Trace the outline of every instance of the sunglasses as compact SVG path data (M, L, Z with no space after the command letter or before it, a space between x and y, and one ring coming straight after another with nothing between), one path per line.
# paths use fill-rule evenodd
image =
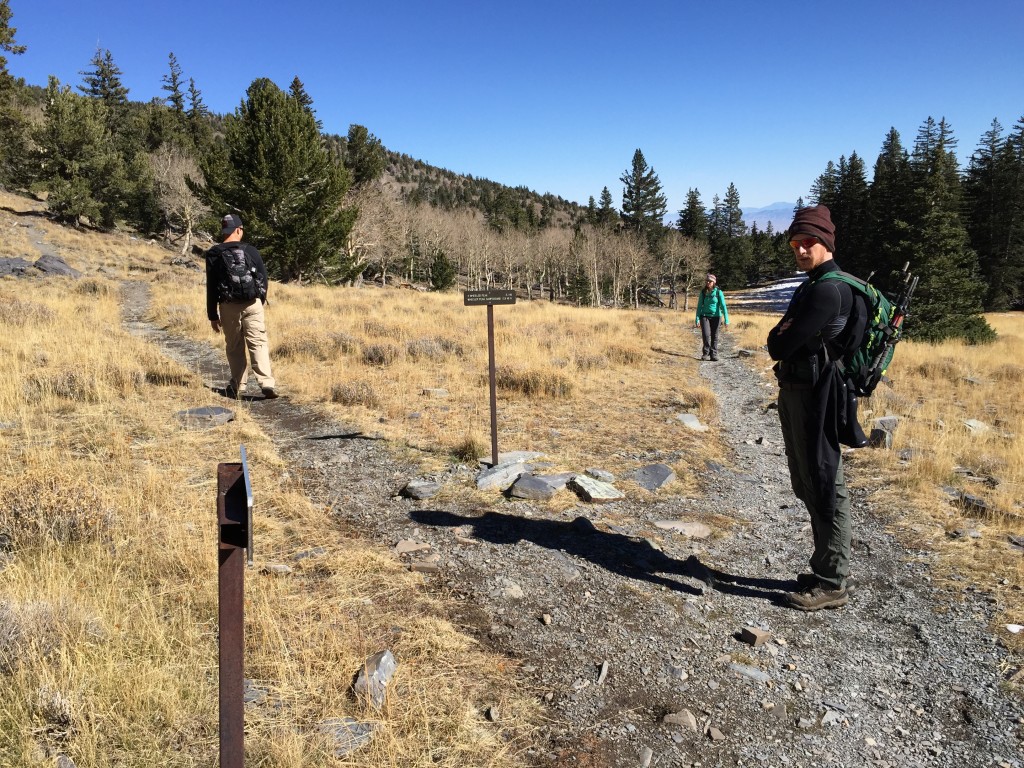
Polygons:
M809 251L813 246L819 242L818 238L814 237L809 237L802 239L793 239L789 241L789 245L794 249L802 248Z

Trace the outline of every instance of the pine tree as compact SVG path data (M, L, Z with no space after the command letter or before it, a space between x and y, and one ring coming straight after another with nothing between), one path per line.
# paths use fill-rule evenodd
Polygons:
M201 149L207 145L212 139L212 130L209 123L209 110L203 101L201 92L196 85L194 79L190 77L188 93L188 108L186 112L186 117L189 133L194 147Z
M322 130L322 122L316 116L315 110L313 108L313 100L306 90L304 85L297 75L290 84L289 92L290 96L298 102L308 113L314 117L317 129Z
M161 89L169 93L164 99L177 115L184 116L185 108L185 100L183 90L182 71L174 54L172 51L169 55L169 73L163 76Z
M999 120L993 120L989 131L984 135L978 148L972 156L964 184L968 228L971 244L978 255L980 269L987 286L984 304L987 310L1001 311L1019 306L1024 294L1024 243L1021 239L1024 211L1024 156L1015 152L1015 145L1019 146L1024 126L1024 122L1018 125L1016 139L1004 137Z
M91 62L93 69L79 72L83 77L83 85L78 86L79 91L90 98L99 99L108 109L115 110L126 105L129 91L121 82L122 71L115 64L110 50L97 50Z
M25 52L26 47L15 42L16 28L10 26L11 12L7 0L0 0L0 185L7 183L23 183L28 180L29 170L27 159L29 152L28 138L29 124L22 112L12 103L15 84L7 69L7 59L2 52L19 55Z
M962 217L962 192L952 130L944 120L937 123L929 117L919 131L910 161L911 177L914 183L913 200L915 208L911 224L912 239L909 259L920 279L907 329L908 334L927 341L961 338L971 343L991 341L995 335L981 315L984 284L980 279L976 253L970 248Z
M105 115L106 107L101 100L79 97L51 75L49 81L43 122L35 132L35 140L39 150L44 170L41 179L48 191L47 206L57 219L78 225L84 218L110 227L122 209L124 192L127 182L120 156L113 149Z
M679 211L679 216L676 228L685 236L699 242L707 243L709 239L709 221L707 212L700 198L699 190L694 188L688 190L685 208Z
M355 213L342 208L342 201L349 184L348 171L331 159L310 110L263 77L252 82L243 103L225 121L224 152L210 151L200 164L206 186L197 189L204 201L217 213L236 212L243 218L247 236L265 252L267 265L273 275L287 281L318 277L350 280L363 266L342 261L341 256Z
M642 152L639 148L635 150L630 170L624 171L620 179L623 185L622 206L621 216L627 228L637 232L644 236L650 245L654 245L664 229L663 221L667 210L667 200L662 191L662 185L653 168L648 166Z
M884 289L892 290L896 287L891 278L912 255L912 238L911 223L914 217L913 186L909 157L895 128L891 128L884 141L879 155L874 165L873 178L869 192L869 212L870 248L873 258L873 269L876 273L875 283Z
M621 220L613 204L612 196L607 186L603 187L599 198L596 223L601 226L612 227Z
M709 229L712 265L721 286L736 287L744 285L748 280L752 259L751 245L742 216L739 194L734 184L730 183L724 201L715 196Z
M373 182L380 178L384 171L387 163L386 152L381 142L362 125L352 124L349 129L345 145L344 164L351 176L353 187L358 188Z

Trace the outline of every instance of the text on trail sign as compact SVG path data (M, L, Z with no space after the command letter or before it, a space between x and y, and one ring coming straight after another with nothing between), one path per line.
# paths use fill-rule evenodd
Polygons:
M516 294L514 290L467 290L463 292L464 294L464 306L503 305L515 304L516 300Z

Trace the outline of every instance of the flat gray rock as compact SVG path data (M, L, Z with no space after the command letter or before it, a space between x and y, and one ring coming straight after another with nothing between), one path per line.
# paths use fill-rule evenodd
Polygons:
M432 498L440 491L441 487L440 483L424 480L411 480L399 492L401 496L417 500L424 500Z
M360 748L370 741L374 727L373 723L358 721L350 717L334 718L322 721L317 726L317 730L330 738L334 745L334 752L336 757L344 757Z
M531 474L522 474L513 484L509 490L509 494L515 498L545 501L553 497L558 489L542 478Z
M492 468L484 470L477 475L476 484L478 489L484 490L497 488L505 492L526 470L526 466L520 462L508 464L500 464Z
M682 414L677 414L676 418L685 426L695 431L706 431L710 428L700 422L699 418L695 414L689 413L684 413Z
M0 259L0 276L5 275L22 276L33 265L24 259L16 257L5 257Z
M360 670L353 689L357 695L370 701L378 709L384 705L386 688L397 668L397 661L389 649L370 656Z
M592 478L606 483L610 483L614 482L616 478L615 475L600 468L587 468L584 473Z
M235 419L233 410L220 406L204 406L177 412L175 415L186 427L194 429L207 429L222 426Z
M40 271L48 275L57 275L77 278L81 276L81 273L68 265L64 260L59 257L47 254L42 256L34 262L33 266Z
M706 538L710 536L712 532L708 526L702 523L694 521L672 520L661 520L654 523L657 528L664 530L668 530L677 532L692 538Z
M594 503L599 503L620 500L624 498L624 494L612 485L594 478L587 475L577 475L567 485L580 496L583 500Z
M645 489L651 491L657 490L672 482L676 479L676 475L672 468L664 464L656 464L646 466L630 472L625 475L625 478L633 480L639 485Z

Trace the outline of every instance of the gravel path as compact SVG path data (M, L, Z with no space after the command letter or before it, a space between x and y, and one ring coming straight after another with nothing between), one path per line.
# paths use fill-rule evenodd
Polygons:
M807 513L791 496L772 390L761 382L724 335L722 361L699 366L718 398L722 430L735 455L730 467L709 464L704 492L693 498L653 496L654 501L625 501L552 512L542 504L498 498L486 506L448 501L459 493L416 502L397 495L415 471L392 458L384 444L284 398L244 404L289 459L315 501L330 505L341 527L387 549L406 539L429 545L431 557L416 553L433 586L453 598L453 619L476 638L518 660L521 680L545 702L547 718L527 759L531 764L561 766L995 766L1024 766L1020 753L1024 707L1001 683L1005 653L988 632L989 603L969 586L959 595L935 592L928 576L933 554L906 550L885 529L885 523L863 501L854 459L848 475L854 496L856 594L845 609L806 614L783 607L782 598L811 553ZM221 385L225 367L221 350L171 337L141 320L147 299L144 284L125 283L125 323L204 376L212 391ZM710 538L693 539L654 526L664 520L703 521L713 529ZM446 484L471 483L476 470L457 466L436 479ZM739 637L747 625L768 632L771 638L755 647Z

